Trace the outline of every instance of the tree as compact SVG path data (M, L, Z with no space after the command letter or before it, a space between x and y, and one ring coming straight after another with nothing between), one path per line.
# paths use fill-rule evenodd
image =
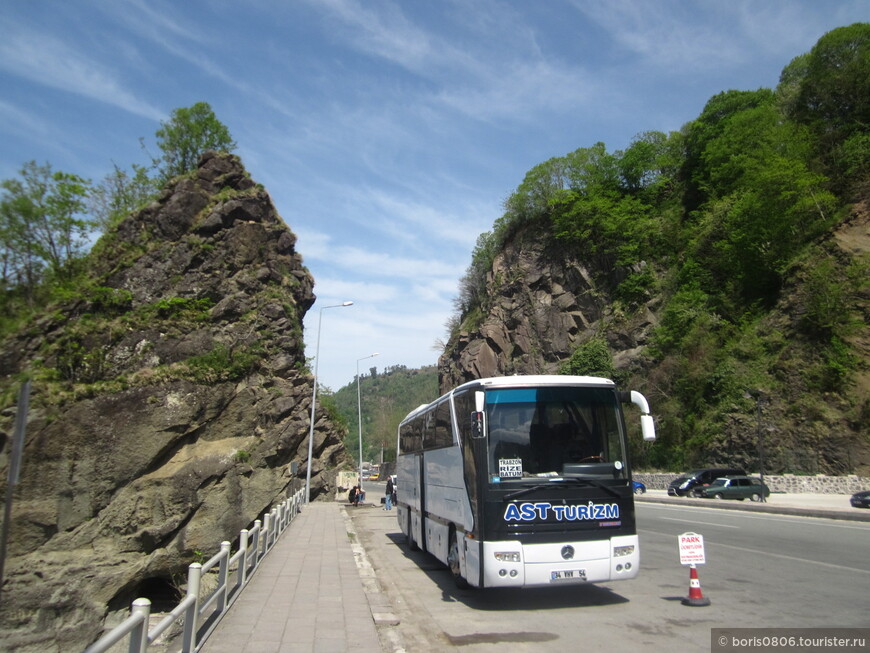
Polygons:
M171 119L167 122L161 122L161 127L155 134L163 154L161 158L155 161L161 185L172 178L195 168L201 155L208 150L231 152L236 148L236 143L232 140L228 128L218 120L208 103L199 102L188 108L179 108L173 111Z
M852 183L867 183L870 178L870 155L867 148L870 143L870 23L857 23L827 33L819 40L804 60L795 60L782 72L786 79L781 81L782 96L791 97L785 108L793 119L810 127L818 141L817 153L824 164L828 166L836 187L841 191Z
M702 188L709 199L704 211L715 221L707 262L718 274L718 284L735 283L746 299L772 301L779 287L781 273L800 248L828 227L835 200L825 189L826 178L811 171L807 163L811 145L804 128L784 120L774 102L769 101L723 116L717 123L716 136L707 140L700 156L697 179L703 179Z
M595 337L576 348L569 359L563 362L559 370L560 374L573 375L598 376L612 379L616 373L612 355L606 341L601 337Z
M720 137L727 127L731 118L740 113L758 107L771 105L775 101L773 92L768 89L760 89L756 91L741 91L731 90L717 94L708 101L699 117L689 124L686 136L686 155L682 174L688 185L685 198L686 208L690 211L697 208L710 198L711 187L709 166L704 159L708 155L710 143Z
M870 123L870 23L857 23L853 25L832 30L820 38L809 54L793 110L795 119L814 125L818 132L841 140L856 129L867 130Z
M100 184L91 190L88 200L88 206L95 222L103 231L130 212L136 210L148 201L157 191L156 181L148 176L148 170L144 167L133 164L131 174L115 165L113 172L106 176Z
M68 271L68 264L83 253L95 224L85 216L85 202L89 189L89 182L73 173L52 172L50 164L40 166L32 161L23 166L18 179L8 179L0 182L4 194L0 206L0 229L4 282L8 285L25 284L30 290L38 283L41 270L45 267L55 275L64 276Z

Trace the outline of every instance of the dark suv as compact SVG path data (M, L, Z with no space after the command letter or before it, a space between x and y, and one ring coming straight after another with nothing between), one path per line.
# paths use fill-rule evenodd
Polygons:
M741 469L737 468L705 468L692 471L673 480L669 485L667 491L669 496L698 496L702 488L708 485L717 478L728 476L746 476L745 472Z

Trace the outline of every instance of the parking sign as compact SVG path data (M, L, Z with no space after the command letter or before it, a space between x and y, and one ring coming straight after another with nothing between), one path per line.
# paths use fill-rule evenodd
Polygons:
M705 564L705 554L703 540L703 536L696 533L688 532L678 536L679 540L679 545L680 563L683 565L692 565Z

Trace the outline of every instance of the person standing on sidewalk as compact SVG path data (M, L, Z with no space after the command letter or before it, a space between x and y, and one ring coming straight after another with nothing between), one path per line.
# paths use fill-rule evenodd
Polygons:
M392 498L394 486L393 485L393 481L391 476L389 475L386 487L385 510L391 510L392 506Z

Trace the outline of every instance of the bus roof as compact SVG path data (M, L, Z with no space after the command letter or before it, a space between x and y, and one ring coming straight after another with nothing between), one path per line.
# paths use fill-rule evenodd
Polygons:
M616 387L612 380L600 377L563 375L513 375L515 376L493 377L479 379L467 382L451 390L429 404L423 404L414 409L407 414L402 423L424 411L429 407L444 400L453 393L477 387L490 388L501 388L539 386L581 386L604 387Z
M488 387L517 387L540 386L600 386L615 387L615 383L609 379L599 377L562 375L513 375L515 376L493 377L480 379L468 382L454 389L456 391L477 385Z

